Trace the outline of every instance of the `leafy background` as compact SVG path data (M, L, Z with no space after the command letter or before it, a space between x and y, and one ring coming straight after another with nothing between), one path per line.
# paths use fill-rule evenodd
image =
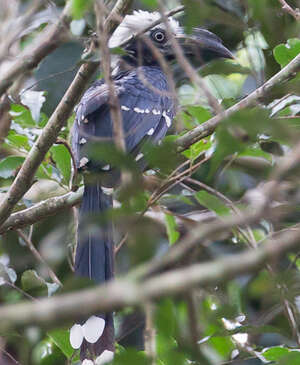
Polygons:
M182 134L209 119L212 113L203 95L199 95L187 81L178 79L179 111L175 123L162 146L148 149L147 155L155 176L165 178L184 161L189 160L192 167L203 154L208 159L191 175L191 179L169 189L155 202L155 210L163 213L154 219L146 215L136 225L134 217L145 210L151 194L139 181L128 191L119 194L120 206L111 212L117 226L129 233L129 239L117 255L117 276L165 251L187 233L194 226L184 224L177 216L193 217L198 214L203 224L216 216L223 217L242 209L253 189L266 182L273 167L299 138L300 114L299 75L277 86L253 108L240 111L223 122L214 134L196 143L180 155L172 154L172 143ZM300 363L299 340L285 313L283 302L287 300L294 310L297 328L299 324L299 275L300 265L298 256L296 251L273 262L273 275L265 269L230 280L221 285L198 287L192 292L157 301L155 305L155 325L158 364L171 365L192 363L250 365L267 363L291 365ZM300 52L299 23L283 10L278 0L184 0L185 14L181 19L188 31L191 27L201 25L218 34L228 48L234 51L237 60L209 64L199 71L210 91L227 107L249 94L288 63ZM81 54L95 26L95 20L91 9L92 1L73 0L72 42L65 43L45 59L31 75L24 75L23 87L29 90L15 98L10 106L11 126L1 145L0 177L0 193L6 193L21 165L74 76L81 62ZM74 210L69 208L21 230L31 241L62 283L63 288L50 275L46 265L36 259L19 232L12 231L2 235L0 242L0 297L1 305L50 296L78 289L78 283L74 280L70 265L75 238ZM0 344L1 349L0 362L4 364L62 364L78 362L78 354L74 354L68 342L68 329L71 323L63 323L59 328L45 328L32 326L1 333ZM290 185L289 195L278 196L275 211L293 207L293 213L285 215L283 219L262 220L250 228L250 233L243 228L234 230L228 234L204 245L185 264L207 260L242 250L249 245L249 235L257 246L274 232L297 224L299 220L299 180L296 173L285 181ZM67 147L74 116L70 116L59 137L67 143L53 145L38 170L34 185L17 206L18 211L31 206L42 200L69 192L72 184L71 158ZM126 308L116 313L118 346L114 364L151 364L143 349L143 316L141 308ZM28 45L41 30L59 14L64 1L53 1L51 6L38 12L36 26L19 39L19 48ZM106 156L121 168L135 165L131 158L120 156L114 151L108 151ZM153 9L157 7L155 0L134 1L133 9ZM32 1L20 1L20 16ZM170 9L179 4L174 0L163 2ZM192 335L197 326L198 342L197 346ZM296 1L288 1L295 9L300 3ZM194 325L191 320L191 308L194 309ZM210 190L196 183L209 185Z

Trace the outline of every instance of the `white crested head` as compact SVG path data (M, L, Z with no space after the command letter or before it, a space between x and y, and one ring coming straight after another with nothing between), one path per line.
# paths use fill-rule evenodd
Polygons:
M132 36L142 31L161 18L160 12L151 12L139 10L133 12L133 14L125 16L121 24L120 24L112 35L109 41L109 47L112 48L120 46L122 43ZM180 33L180 26L177 20L171 17L168 18L170 28L174 34L174 35ZM157 26L153 27L155 29L156 27L165 28L165 25L162 23Z

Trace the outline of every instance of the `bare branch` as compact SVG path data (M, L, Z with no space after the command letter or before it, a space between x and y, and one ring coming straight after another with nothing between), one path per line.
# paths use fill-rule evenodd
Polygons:
M295 18L295 20L299 21L300 19L300 10L298 9L294 9L284 0L279 0L280 4L281 3L283 11L291 15Z
M11 215L1 227L0 230L0 234L2 234L9 230L14 229L20 228L25 226L33 224L52 215L54 215L63 209L67 209L80 203L83 193L83 188L81 187L75 192L70 192L64 195L51 198L44 201L38 203L31 207L15 213Z
M274 238L268 240L256 250L246 250L238 254L228 255L222 258L209 262L191 265L187 268L174 270L156 276L139 283L135 282L130 279L119 279L106 285L73 293L40 300L38 303L29 303L9 304L0 308L0 326L7 329L8 327L38 324L42 325L53 326L60 324L63 319L65 320L88 316L94 313L109 311L132 305L136 305L157 298L164 297L186 291L198 285L207 285L220 283L242 274L256 270L261 267L267 262L299 245L300 228L292 230L288 230Z

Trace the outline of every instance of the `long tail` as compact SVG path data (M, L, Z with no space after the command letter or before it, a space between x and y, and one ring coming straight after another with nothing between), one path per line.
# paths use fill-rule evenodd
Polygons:
M107 223L103 224L103 212L112 207L112 197L104 193L99 183L85 185L84 193L79 215L78 238L75 262L75 273L79 276L86 277L99 283L109 280L114 276L113 263L113 248L112 223ZM71 328L70 335L70 339L71 345L75 348L80 348L80 357L82 361L86 359L94 359L98 357L109 358L113 356L114 348L114 331L113 316L110 312L109 314L98 314L89 318L83 325L76 324Z

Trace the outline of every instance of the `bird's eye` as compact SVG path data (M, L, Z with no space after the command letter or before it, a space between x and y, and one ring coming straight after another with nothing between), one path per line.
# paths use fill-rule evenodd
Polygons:
M155 42L161 43L165 41L166 36L164 31L160 30L157 30L153 32L152 35L153 40L157 41Z

